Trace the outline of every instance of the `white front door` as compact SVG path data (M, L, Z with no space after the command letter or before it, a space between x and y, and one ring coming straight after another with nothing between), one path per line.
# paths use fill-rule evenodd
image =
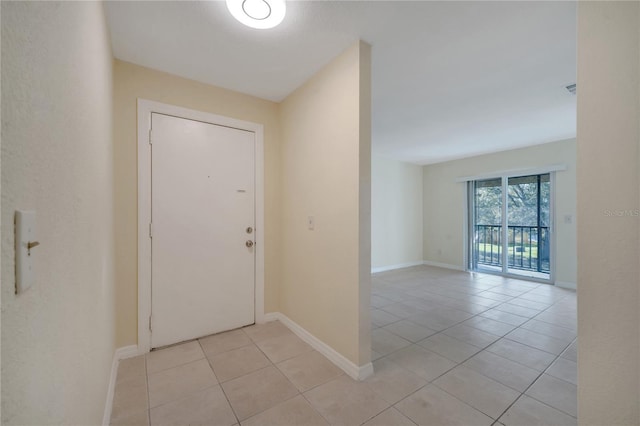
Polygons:
M255 133L161 114L152 113L151 174L152 214L152 316L151 347L155 348L247 325L254 323L255 265L255 250L253 246L255 231Z

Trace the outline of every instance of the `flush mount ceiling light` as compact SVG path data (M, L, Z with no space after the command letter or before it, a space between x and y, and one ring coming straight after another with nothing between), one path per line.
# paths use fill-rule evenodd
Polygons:
M273 28L282 22L286 13L286 7L285 0L226 0L227 6L232 16L245 25L253 28L262 29Z

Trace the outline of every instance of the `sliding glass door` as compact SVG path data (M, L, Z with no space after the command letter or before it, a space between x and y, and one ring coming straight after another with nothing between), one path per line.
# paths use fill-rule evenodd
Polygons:
M545 279L549 279L550 269L550 238L549 227L550 205L550 174L515 177L508 178L508 195L507 216L509 253L507 265L507 271L513 274L529 276Z
M551 274L551 175L547 174L494 178L469 182L469 253L469 266L471 270L513 275L545 280L550 280Z
M503 191L501 178L471 182L473 186L472 200L473 210L473 250L471 258L473 262L472 270L484 269L495 272L502 272L504 261L503 257L504 249L503 244L504 238L502 230Z

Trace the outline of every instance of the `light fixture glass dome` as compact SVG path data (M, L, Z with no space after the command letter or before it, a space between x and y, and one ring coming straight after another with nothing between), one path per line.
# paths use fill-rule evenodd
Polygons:
M282 22L286 13L286 7L285 0L226 0L227 6L232 16L245 25L253 28L262 29L273 28Z

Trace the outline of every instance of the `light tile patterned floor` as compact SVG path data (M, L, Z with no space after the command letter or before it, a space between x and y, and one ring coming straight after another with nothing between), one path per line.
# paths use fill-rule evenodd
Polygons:
M576 425L576 293L546 285L488 275L466 273L423 266L375 274L372 280L372 353L375 375L364 382L354 381L278 322L253 326L204 338L122 361L119 368L111 420L113 425L183 425L187 424L236 425L359 425L374 426L435 425Z

